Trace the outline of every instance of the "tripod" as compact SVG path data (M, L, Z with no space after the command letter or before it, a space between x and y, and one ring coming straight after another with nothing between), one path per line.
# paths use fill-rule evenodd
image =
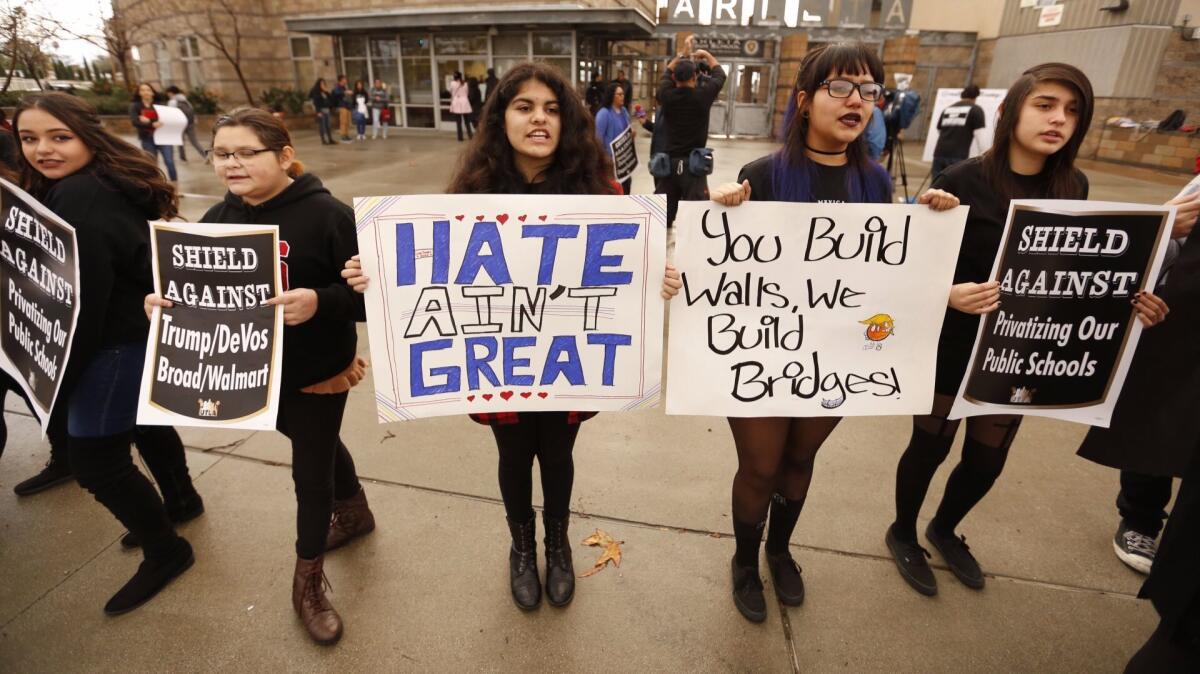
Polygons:
M904 191L905 203L910 203L909 189L907 171L902 142L898 138L896 133L890 133L885 145L888 150L888 156L886 168L888 172L893 178L893 183L895 179L893 171L894 162L898 159L900 175L900 181Z

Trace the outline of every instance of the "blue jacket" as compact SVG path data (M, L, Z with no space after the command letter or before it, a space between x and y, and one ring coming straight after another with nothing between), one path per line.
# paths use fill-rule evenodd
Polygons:
M879 161L886 142L886 130L883 112L876 107L871 116L865 134L869 157L874 161Z
M610 151L610 143L630 126L629 112L623 108L617 112L610 108L601 108L595 118L597 134L606 151Z

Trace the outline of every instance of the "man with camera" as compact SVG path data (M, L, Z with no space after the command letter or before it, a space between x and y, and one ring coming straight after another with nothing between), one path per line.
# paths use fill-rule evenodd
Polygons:
M661 156L652 157L652 173L656 178L656 193L666 194L668 202L667 224L673 224L680 200L708 200L707 176L712 170L711 151L706 148L710 110L726 81L726 74L712 54L702 49L689 54L687 50L671 60L658 87L657 98L667 140L662 153L669 162L667 167ZM697 61L703 62L709 71L709 78L698 78Z

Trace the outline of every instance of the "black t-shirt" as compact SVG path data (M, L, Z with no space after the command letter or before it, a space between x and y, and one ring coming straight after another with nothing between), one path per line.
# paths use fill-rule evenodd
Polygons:
M812 189L814 203L849 203L850 199L847 184L847 175L848 165L832 166L813 164ZM772 154L758 159L744 166L739 173L738 183L748 179L751 185L751 201L778 201L773 184Z
M668 72L661 80L657 94L658 102L665 115L668 137L664 150L673 157L682 157L688 155L692 149L704 147L707 141L710 109L718 96L726 80L726 74L719 65L711 69L711 77L698 79L695 88L677 87Z
M939 137L934 152L935 157L966 159L970 154L970 150L975 131L986 126L984 111L978 106L964 99L943 110L938 122Z
M981 283L988 281L998 251L1006 222L1010 201L999 193L986 177L981 156L955 164L933 180L932 188L944 190L958 197L962 204L970 207L953 279L954 284L970 282ZM948 308L942 333L973 341L978 327L979 316ZM1046 198L1046 179L1043 175L1028 176L1012 173L1022 198ZM1087 176L1077 169L1074 173L1082 186L1081 199L1087 199L1088 183Z

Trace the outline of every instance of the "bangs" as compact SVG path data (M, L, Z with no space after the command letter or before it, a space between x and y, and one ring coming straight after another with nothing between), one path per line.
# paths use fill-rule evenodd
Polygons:
M868 74L877 82L884 82L884 68L878 56L861 43L838 43L819 48L811 69L818 81L837 75L851 75L856 76Z

